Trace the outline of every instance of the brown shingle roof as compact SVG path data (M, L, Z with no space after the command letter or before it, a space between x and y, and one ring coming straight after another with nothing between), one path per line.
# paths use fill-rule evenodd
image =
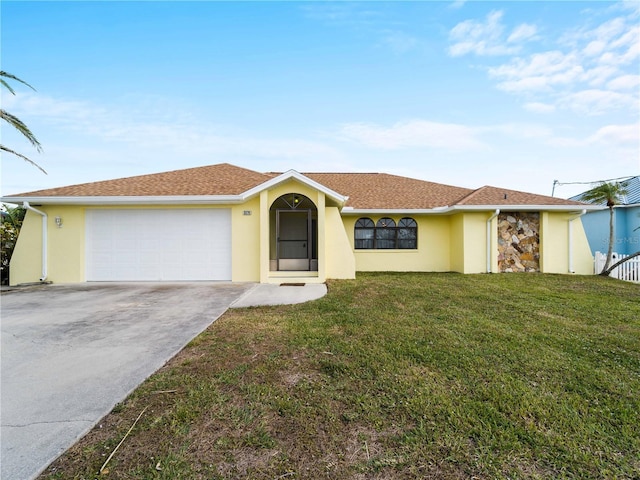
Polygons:
M489 186L485 186L475 190L457 202L456 205L465 206L496 205L496 206L509 205L542 205L546 206L555 205L584 205L583 203L575 201L524 192Z
M224 163L209 166L192 168L104 181L95 182L23 193L13 197L102 196L164 196L236 195L246 191L272 178L270 175L257 172L232 165Z
M426 209L449 206L554 205L564 206L585 205L579 202L487 186L474 190L382 173L305 173L306 177L348 198L346 206L356 209L395 209L399 210ZM214 165L69 186L36 191L14 195L6 198L35 197L114 197L125 196L138 197L239 195L276 177L279 173L261 173L224 163Z
M304 173L307 177L341 194L349 197L346 205L358 209L429 209L453 204L459 199L473 191L469 189L381 173Z

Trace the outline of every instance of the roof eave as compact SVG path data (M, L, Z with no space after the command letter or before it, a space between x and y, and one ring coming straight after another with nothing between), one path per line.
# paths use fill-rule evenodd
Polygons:
M594 205L477 205L465 206L455 205L451 206L434 207L430 209L368 209L345 207L341 210L343 215L389 214L389 215L418 214L449 214L455 212L464 212L493 211L497 209L504 211L544 211L575 212L584 210L591 211L595 211L607 208Z
M33 196L1 197L0 201L13 204L21 204L26 201L33 204L52 205L161 205L214 204L239 204L244 202L243 197L238 195L192 196L184 196Z
M526 205L528 204L520 205L517 204L513 205L457 205L452 207L453 210L460 211L479 211L494 210L498 209L502 211L548 211L571 212L586 210L589 211L603 210L602 206L584 204L570 205L572 204L562 205L542 205L536 204Z

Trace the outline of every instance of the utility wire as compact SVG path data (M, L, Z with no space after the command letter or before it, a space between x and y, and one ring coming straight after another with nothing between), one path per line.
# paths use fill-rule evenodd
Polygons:
M552 193L552 197L554 196L555 190L556 185L592 185L597 183L612 182L610 181L624 180L629 179L635 177L635 175L630 175L632 176L627 176L608 179L603 180L599 180L587 182L559 182L558 180L554 180L553 183Z

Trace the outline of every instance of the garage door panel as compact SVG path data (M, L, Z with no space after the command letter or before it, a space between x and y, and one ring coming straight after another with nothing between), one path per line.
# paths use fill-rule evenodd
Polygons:
M204 209L182 210L159 209L87 210L86 217L87 236L86 240L86 277L88 281L113 281L210 280L231 280L231 209Z

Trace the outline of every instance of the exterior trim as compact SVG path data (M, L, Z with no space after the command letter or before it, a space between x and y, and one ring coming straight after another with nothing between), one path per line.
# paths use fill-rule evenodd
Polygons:
M305 176L294 170L290 170L249 190L240 195L245 199L247 199L257 194L266 189L269 189L288 180L293 179L323 193L328 197L335 201L342 206L346 202L348 198Z
M96 196L86 196L60 197L56 196L48 197L2 197L1 202L22 204L25 200L33 204L68 205L174 205L213 204L238 204L243 203L246 199L239 195L229 195L225 196Z
M341 212L344 215L390 214L400 215L409 214L449 214L457 212L473 212L486 211L499 209L503 212L514 211L540 211L573 212L580 212L585 209L591 211L602 210L606 208L601 206L593 205L495 205L459 206L455 205L453 206L436 207L432 209L355 209L348 207L343 208Z

